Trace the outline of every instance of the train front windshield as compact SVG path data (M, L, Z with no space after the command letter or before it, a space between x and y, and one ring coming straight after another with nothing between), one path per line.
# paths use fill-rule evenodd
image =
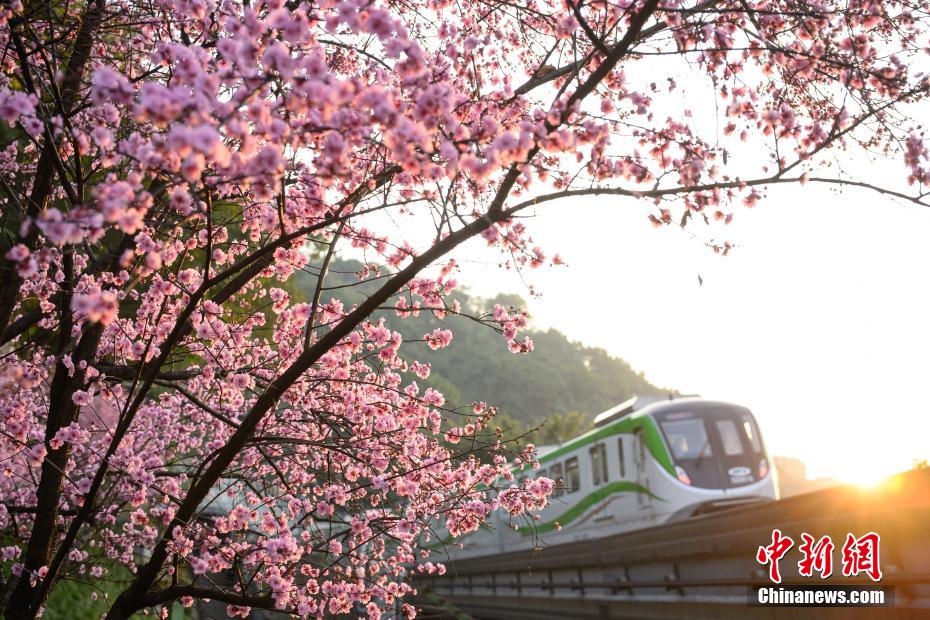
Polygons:
M747 485L762 479L768 474L769 467L755 420L749 410L744 408L716 406L687 409L658 413L655 416L671 451L678 479L684 483L700 488L717 489L733 488Z

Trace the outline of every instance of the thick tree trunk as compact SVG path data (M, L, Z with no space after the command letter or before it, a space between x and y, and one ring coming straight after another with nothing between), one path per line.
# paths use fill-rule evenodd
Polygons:
M60 85L61 96L59 113L65 117L69 115L77 100L97 31L102 19L105 6L104 0L95 0L86 10L73 46L65 75ZM52 193L59 143L47 129L45 142L37 164L24 216L33 219L44 210ZM15 264L5 257L7 248L2 246L0 254L0 334L3 334L9 324L18 299L22 281L15 268ZM28 57L29 52L25 49L16 30L16 23L11 21L10 32L19 56L23 81L29 91L38 96L42 94L33 82ZM25 237L17 237L13 244L23 243L31 250L35 249L38 234L34 227ZM62 183L69 182L63 178Z
M59 535L58 523L61 494L65 468L70 454L70 445L66 443L57 450L50 450L42 464L41 477L37 491L36 510L31 533L22 559L23 571L7 605L4 616L8 620L33 619L38 609L43 603L36 595L38 588L33 586L31 577L42 567L47 566ZM75 367L74 375L70 377L68 369L61 361L57 364L49 395L49 411L45 432L46 447L62 427L66 427L77 419L79 408L72 400L72 393L83 384L84 374L80 369L80 361L92 359L102 334L102 325L96 324L87 330L75 349L73 356ZM54 579L57 575L47 575L46 579Z
M37 506L30 538L23 557L24 570L6 606L5 617L10 620L32 619L44 601L37 599L31 576L48 563L58 536L58 522L64 470L70 455L70 448L67 444L56 450L51 450L43 463L37 495ZM94 0L85 11L68 60L67 69L60 85L59 113L66 118L76 104L105 7L105 0ZM73 377L69 377L67 368L60 361L56 368L49 396L49 410L45 435L46 444L63 427L77 419L78 409L70 397L83 381L83 372L76 368ZM36 169L25 215L33 218L45 209L53 192L53 176L56 172L59 144L50 131L46 131L46 138ZM0 261L0 335L6 331L17 303L22 280L9 260L4 257ZM93 360L102 331L101 325L94 325L83 335L72 357L76 366L80 360ZM27 53L18 37L14 34L24 80L30 91L38 93L32 78ZM24 237L16 240L33 249L38 239L38 232L34 226ZM62 184L69 182L58 164L58 173ZM70 313L70 297L62 311ZM55 579L58 575L48 574L45 579Z

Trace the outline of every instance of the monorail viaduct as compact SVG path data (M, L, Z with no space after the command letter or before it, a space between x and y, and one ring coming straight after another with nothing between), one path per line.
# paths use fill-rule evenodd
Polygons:
M424 618L475 618L480 620L714 618L753 618L798 620L806 618L930 618L930 468L896 476L875 489L839 487L754 506L743 507L616 536L485 557L446 561L446 575L418 577L418 603ZM749 607L748 596L753 585L770 585L767 572L755 559L758 546L769 544L774 527L798 541L803 531L817 537L830 535L838 548L834 551L834 574L826 581L831 585L873 584L868 578L843 578L840 572L840 549L848 532L858 536L873 530L881 535L880 559L883 575L881 585L894 587L894 608L804 607ZM800 577L797 546L780 562L783 584L815 584L821 579Z

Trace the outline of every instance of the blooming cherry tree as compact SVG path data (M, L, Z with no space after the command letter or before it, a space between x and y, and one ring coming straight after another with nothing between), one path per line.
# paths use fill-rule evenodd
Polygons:
M511 452L493 425L493 406L445 402L442 393L422 385L431 369L416 359L417 346L441 349L455 342L443 326L411 343L386 326L382 313L464 313L448 296L456 285L455 248L475 238L519 269L561 262L534 244L522 217L560 198L607 194L645 202L655 225L730 219L736 207L756 205L769 185L789 183L851 184L925 206L930 172L926 139L911 114L927 93L928 6L924 0L586 0L452 3L446 0L200 0L0 2L0 193L3 237L0 243L0 526L4 531L2 605L7 618L34 618L62 579L97 580L121 564L132 576L109 606L110 619L207 598L224 602L230 616L246 616L252 608L278 609L302 617L415 612L404 600L414 571L443 571L430 552L440 531L456 536L473 531L497 508L519 516L545 506L552 481L514 482L513 471L532 465L532 451ZM826 165L843 150L868 149L900 162L900 180L861 178ZM523 311L499 307L475 318L498 330L516 354L532 350ZM370 293L349 307L328 284L333 259L346 254L366 258L354 280ZM432 232L416 243L397 236L389 220ZM292 285L298 271L312 276L313 289L302 293Z

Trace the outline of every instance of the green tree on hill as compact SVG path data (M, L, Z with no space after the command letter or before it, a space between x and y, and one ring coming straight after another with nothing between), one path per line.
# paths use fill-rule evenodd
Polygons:
M513 425L514 431L527 431L550 421L526 439L539 444L563 441L586 429L596 414L634 395L654 395L668 392L652 384L624 360L610 355L604 349L573 342L557 329L528 331L535 344L535 351L528 355L514 355L508 352L504 340L490 328L460 316L450 315L440 321L430 312L400 320L393 311L384 310L375 316L383 316L389 327L400 332L407 341L417 339L439 327L452 329L455 335L452 344L440 353L429 350L423 343L413 342L404 346L415 347L416 358L431 363L432 373L427 383L443 392L449 403L466 405L476 400L483 400L497 407L502 415L502 427ZM364 299L365 287L347 287L362 264L352 261L334 261L322 299L336 297L348 306ZM459 291L454 296L468 311L490 312L496 304L519 307L526 304L518 295L502 294L490 299L475 298L466 291ZM310 299L317 279L310 274L304 274L298 284Z

